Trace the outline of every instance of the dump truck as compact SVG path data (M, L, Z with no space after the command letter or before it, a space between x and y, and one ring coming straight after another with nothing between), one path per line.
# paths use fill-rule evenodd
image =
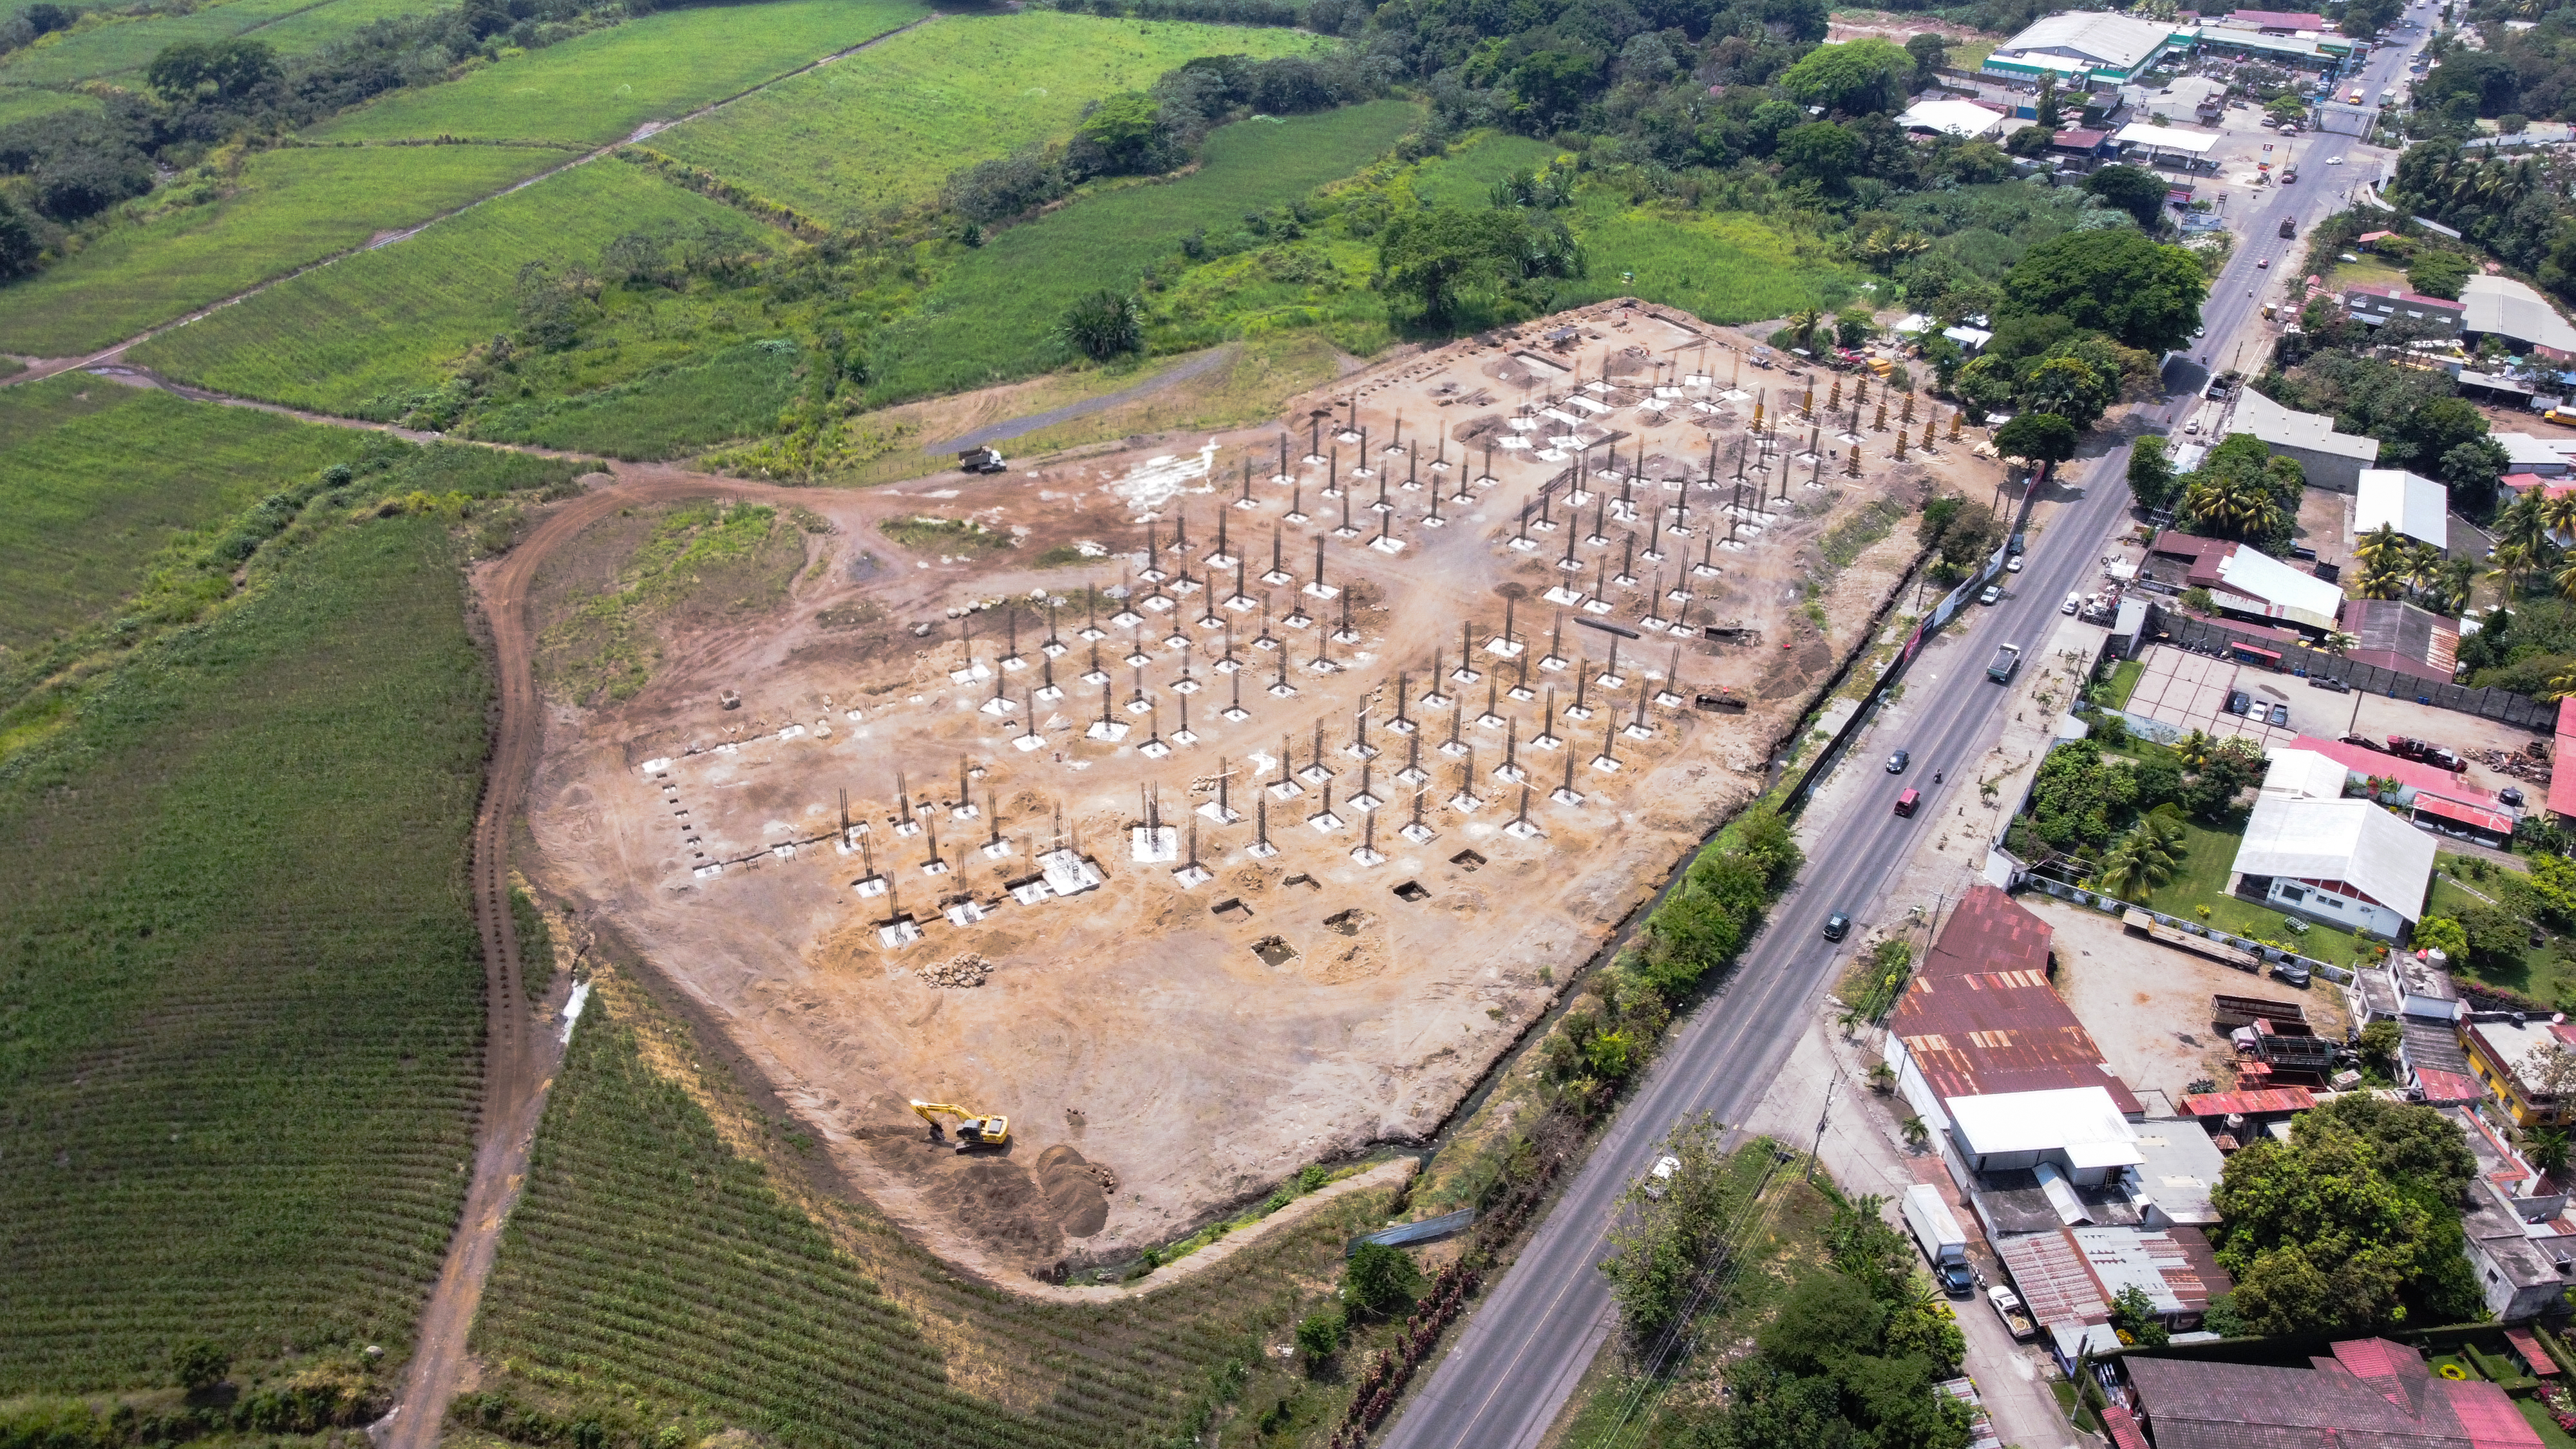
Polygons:
M2008 643L2000 646L1987 671L1988 678L1995 683L2009 683L2017 670L2021 655L2020 646Z
M965 472L979 474L996 474L1006 471L1006 462L1002 454L989 447L975 447L962 450L958 453L958 467Z

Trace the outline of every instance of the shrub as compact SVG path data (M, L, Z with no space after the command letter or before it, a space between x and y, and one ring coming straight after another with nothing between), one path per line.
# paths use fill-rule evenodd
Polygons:
M1341 1349L1347 1329L1347 1316L1341 1308L1335 1307L1319 1311L1303 1319L1297 1326L1295 1335L1297 1347L1312 1360L1319 1361L1330 1357Z
M1409 1304L1421 1284L1421 1275L1412 1258L1402 1250L1382 1244L1363 1244L1353 1253L1344 1271L1343 1292L1350 1307L1374 1316L1386 1316Z

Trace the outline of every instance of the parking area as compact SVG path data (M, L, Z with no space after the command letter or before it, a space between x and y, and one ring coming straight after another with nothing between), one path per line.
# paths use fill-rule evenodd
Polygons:
M2127 933L2118 919L2031 892L2018 898L2053 928L2058 974L2055 987L2078 1018L2088 1024L2110 1067L2134 1091L2158 1090L2177 1102L2192 1082L2204 1079L2231 1086L2237 1057L2224 1032L2211 1023L2211 997L2226 994L2300 1003L2317 1034L2342 1040L2349 1020L2339 986L2321 979L2306 989L2239 971L2194 953Z
M2330 711L2313 701L2294 699L2289 691L2301 683L2290 677L2162 645L2152 646L2140 657L2145 669L2127 705L2128 711L2187 730L2202 730L2215 737L2246 736L2268 748L2289 745L2302 732L2333 738L2343 733L2339 722L2326 718ZM2268 722L2270 707L2280 704L2289 710L2289 726L2280 728L2258 720L2251 711L2242 717L2226 710L2231 693L2242 689Z

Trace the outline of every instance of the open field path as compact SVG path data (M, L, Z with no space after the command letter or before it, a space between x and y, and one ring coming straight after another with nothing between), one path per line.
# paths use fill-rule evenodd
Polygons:
M916 20L767 79L734 94L717 99L670 121L648 121L624 138L582 152L567 161L441 213L411 227L373 236L366 242L317 259L92 353L62 358L19 357L26 369L0 380L0 387L40 379L117 360L131 348L299 277L357 255L407 240L432 226L571 169L589 163L671 127L703 117L775 85L870 48L942 17L934 10ZM367 143L376 146L397 146L423 143L402 141ZM513 142L543 147L547 141ZM314 418L318 421L341 422L335 418Z

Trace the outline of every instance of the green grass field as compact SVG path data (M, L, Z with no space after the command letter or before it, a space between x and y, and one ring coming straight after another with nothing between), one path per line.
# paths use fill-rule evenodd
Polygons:
M220 0L184 14L164 14L138 20L109 20L91 28L57 33L0 61L0 81L21 85L63 83L139 69L168 45L188 41L211 41L255 31L299 12L323 12L341 4L375 4L378 0ZM427 0L417 0L405 9L432 9Z
M16 651L101 616L141 586L153 558L173 541L222 521L288 482L360 455L367 439L348 430L313 426L255 410L204 405L86 375L70 374L0 390L0 576L12 605L0 613L0 647Z
M770 199L839 226L934 199L947 174L1034 142L1070 135L1086 102L1144 85L1194 56L1246 53L1260 58L1306 53L1329 42L1292 30L1113 20L1035 9L1015 14L951 15L657 136L648 144Z
M2289 943L2302 955L2348 967L2368 957L2369 949L2354 934L2314 922L2304 934L2294 933L2284 928L2285 913L2234 896L2227 891L2233 861L2243 842L2242 831L2219 831L2185 821L2187 853L2180 873L2140 902L2168 914L2241 936Z
M0 86L0 127L65 110L80 109L97 110L101 104L93 97L82 93L39 89L21 86Z
M344 249L364 244L376 232L412 226L569 159L561 150L480 146L289 149L251 156L231 195L197 206L179 206L110 230L74 256L0 291L0 351L57 357L103 347Z
M474 1335L486 1395L458 1404L455 1427L505 1426L517 1405L542 1406L561 1419L597 1416L609 1444L691 1443L731 1425L788 1449L856 1449L860 1445L1121 1446L1204 1442L1210 1416L1230 1399L1241 1405L1223 1443L1314 1442L1254 1436L1251 1420L1281 1402L1321 1400L1294 1417L1325 1423L1350 1393L1343 1375L1319 1382L1265 1352L1330 1290L1346 1236L1381 1221L1384 1194L1359 1194L1138 1304L1099 1308L1044 1303L967 1282L927 1257L868 1209L807 1193L786 1124L740 1112L729 1083L702 1083L696 1097L653 1066L700 1059L688 1037L614 976L590 1004L558 1076ZM737 1154L701 1102L713 1098L734 1134L754 1134L782 1166ZM1354 1366L1381 1335L1347 1351Z
M444 364L471 346L513 327L516 276L526 262L593 265L603 244L628 231L708 222L748 236L759 230L740 214L611 159L576 167L430 227L409 240L313 271L135 348L133 359L209 388L338 413L393 416L402 409L383 400L441 384Z
M1730 214L1675 219L1596 192L1584 196L1572 221L1591 263L1590 277L1564 285L1556 304L1565 308L1626 295L1684 309L1709 322L1727 324L1778 317L1804 306L1833 307L1852 294L1857 276L1831 264L1799 258L1781 233L1756 215ZM1622 272L1634 272L1634 282L1624 281Z
M688 112L909 23L928 12L910 0L778 0L754 6L709 6L654 14L502 61L445 84L398 93L314 129L314 138L333 140L423 139L446 135L471 139L532 140L599 145L627 136L648 120L675 120Z
M482 970L462 877L468 829L480 788L489 679L467 627L458 553L440 519L408 517L335 524L301 555L293 576L230 613L130 656L64 734L0 767L0 830L23 852L0 899L0 1008L10 1023L0 1062L0 1148L10 1267L0 1284L0 1395L163 1385L172 1344L205 1336L236 1355L240 1380L278 1360L380 1343L400 1363L466 1187L479 1088Z
M773 430L782 409L796 394L801 350L781 340L735 345L694 366L679 367L605 389L555 401L507 405L489 410L476 419L471 432L480 438L599 453L626 459L655 459Z
M965 258L934 287L914 314L890 329L892 362L876 393L880 401L972 388L1044 370L1065 360L1053 331L1073 299L1094 288L1130 286L1144 265L1176 249L1181 237L1198 226L1236 222L1244 213L1279 206L1368 163L1418 122L1421 112L1403 101L1380 101L1290 120L1252 120L1225 127L1207 140L1201 170L1172 182L1134 186L1083 199L1026 225L1011 228Z
M1493 132L1479 137L1445 156L1428 159L1415 169L1408 182L1412 194L1422 205L1481 209L1488 204L1488 193L1494 182L1513 172L1547 167L1560 152L1558 147L1530 138Z

